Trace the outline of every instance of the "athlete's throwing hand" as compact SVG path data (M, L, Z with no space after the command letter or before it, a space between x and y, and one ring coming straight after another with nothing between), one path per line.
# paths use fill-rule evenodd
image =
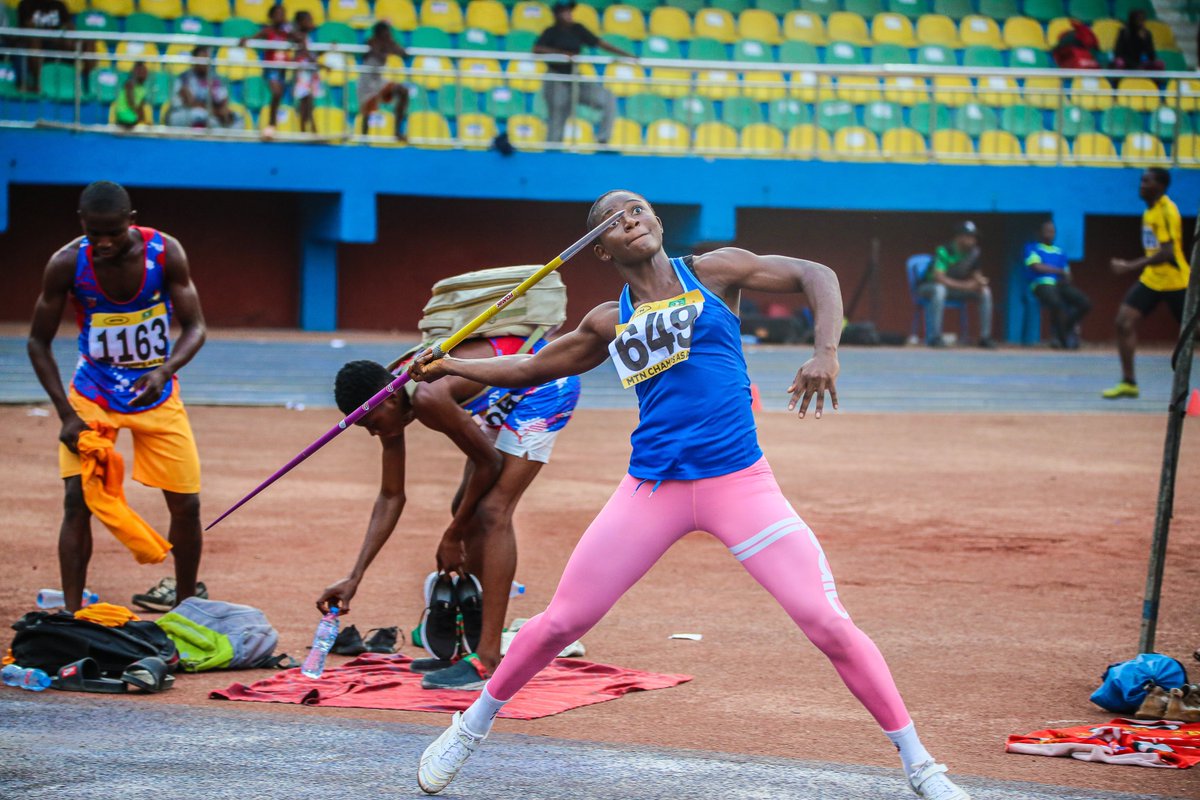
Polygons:
M817 353L801 367L793 383L787 390L792 396L787 410L794 411L799 402L799 418L804 419L811 400L816 397L815 418L820 419L823 412L825 392L828 392L834 411L838 408L836 381L840 368L836 353Z

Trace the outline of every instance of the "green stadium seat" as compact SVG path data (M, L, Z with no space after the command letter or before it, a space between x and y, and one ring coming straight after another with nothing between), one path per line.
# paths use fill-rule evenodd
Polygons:
M1021 16L1016 0L979 0L979 8L978 13L983 16L990 17L995 20L1000 24L1009 17Z
M178 35L207 36L213 36L217 35L216 27L210 22L199 17L193 16L184 16L175 20L174 25L174 33Z
M668 118L670 113L667 102L663 97L654 94L642 93L624 98L624 116L644 127L659 119Z
M708 0L707 7L717 9L726 10L736 18L742 11L750 7L748 0Z
M340 22L326 22L318 27L314 37L316 42L328 44L340 44L353 45L358 44L358 37L355 31L348 24Z
M884 12L883 0L844 0L843 10L847 12L856 13L868 20L872 19L875 15Z
M241 84L242 102L249 109L257 114L262 108L270 102L270 91L266 81L262 76L248 76Z
M855 111L855 106L849 102L839 100L819 102L816 109L816 121L819 127L829 132L835 132L841 128L859 125Z
M729 98L722 102L720 120L730 125L739 131L746 126L764 121L762 106L759 102L746 98Z
M1072 139L1080 134L1094 132L1096 127L1094 115L1091 111L1072 105L1068 105L1059 112L1055 111L1055 128L1061 131L1063 136L1068 139Z
M963 66L979 68L1005 68L1004 60L1000 52L994 48L982 45L976 45L965 48L963 52Z
M838 0L800 0L799 5L799 10L806 11L817 14L823 17L827 17L832 13L840 10Z
M1112 106L1101 113L1100 131L1114 139L1123 139L1130 134L1145 132L1145 126L1140 113L1125 106Z
M978 138L984 131L997 129L1000 125L995 111L991 108L978 103L966 103L956 110L954 127L966 133L973 138Z
M459 35L458 39L459 47L465 50L474 50L497 51L501 50L498 37L488 31L478 28L469 28Z
M658 0L620 0L621 4L630 6L640 11L644 14L648 15L653 9L659 5ZM598 7L597 11L604 11ZM611 5L616 3L609 3L606 5Z
M811 64L820 63L819 53L815 46L807 42L785 41L779 47L779 62L786 64Z
M785 16L789 12L796 9L796 3L792 0L754 0L753 7L767 11L781 17ZM671 5L677 5L675 2Z
M7 98L17 97L20 93L17 83L15 67L12 62L6 61L0 61L0 97Z
M166 20L149 14L139 12L131 14L125 18L125 32L132 34L165 35L169 32Z
M755 63L773 63L775 59L770 45L763 42L751 39L743 39L734 44L733 60L737 61Z
M887 10L891 12L901 14L914 21L921 16L930 12L929 4L928 0L888 0L887 6Z
M106 105L115 102L124 84L124 78L113 69L106 68L92 70L89 78L88 89L89 98Z
M789 130L797 125L811 123L811 113L808 105L792 98L785 98L772 101L768 106L768 122L783 130Z
M1080 20L1089 24L1100 18L1105 18L1109 16L1109 3L1105 0L1069 0L1067 8L1067 16Z
M414 48L427 48L450 49L454 47L450 34L439 28L427 26L421 26L412 31L409 45Z
M725 44L710 38L701 37L692 40L689 44L687 58L691 60L716 61L729 61L729 54Z
M934 0L933 9L934 13L948 17L958 22L964 17L975 13L971 0Z
M704 0L673 0L669 5L679 8L692 15L693 15L708 5Z
M855 45L845 42L833 42L825 49L825 63L833 65L856 65L865 63L863 57L861 49Z
M688 96L675 100L670 119L689 125L695 125L704 122L716 121L717 117L713 102L707 98L696 96Z
M1030 134L1044 129L1042 110L1029 106L1019 104L1005 107L1002 111L1000 118L1000 128L1013 134L1022 140Z
M1017 47L1009 51L1009 68L1052 68L1054 65L1046 51L1031 47Z
M229 38L238 39L252 37L260 30L261 25L249 19L242 17L230 17L221 23L221 36Z
M891 44L879 44L872 47L871 60L871 64L911 64L911 57L909 49L899 45Z
M922 65L948 67L959 66L953 51L946 47L939 45L924 45L917 49L917 64Z
M527 105L525 93L506 87L496 87L484 94L484 113L489 115L499 120L505 120L512 116L525 113Z
M478 94L473 90L465 87L453 85L446 85L437 90L434 110L439 112L448 119L452 119L460 113L465 114L479 112L479 103Z
M408 85L409 98L408 113L414 113L420 111L429 111L434 110L434 99L430 92L427 88L417 85ZM394 103L390 105L394 107Z
M1036 20L1044 25L1057 18L1066 16L1066 10L1063 4L1063 0L1024 0L1024 15Z
M639 50L636 42L627 36L620 34L605 34L603 38L607 42L627 51L635 53ZM585 48L585 51L594 55L604 55L607 53L597 48Z
M56 63L42 63L40 75L41 95L48 100L62 102L73 102L75 98L75 70L73 65Z
M1181 52L1168 50L1157 50L1158 58L1163 62L1165 70L1172 71L1190 71L1186 58Z
M1156 9L1153 4L1152 0L1115 0L1113 17L1123 22L1128 19L1129 13L1134 10L1140 10L1146 13L1146 19L1157 19Z
M118 25L116 19L101 11L90 10L76 15L75 24L76 29L81 31L104 32L118 32Z
M640 53L642 58L652 59L656 58L680 60L684 58L681 46L678 41L661 36L650 36L641 43Z
M147 100L152 107L158 107L170 100L173 93L174 76L166 71L151 71L148 76L147 85Z
M866 104L863 108L863 125L877 135L881 135L888 130L904 126L902 110L898 104L884 101L877 101Z
M1192 134L1195 130L1191 116L1186 113L1181 113L1166 106L1161 106L1149 116L1149 131L1161 140L1169 142L1180 136Z
M508 52L531 52L538 35L528 31L512 31L504 37L504 49Z
M934 106L927 102L915 104L910 112L910 127L917 131L923 136L928 137L935 128L939 130L952 128L953 124L950 112L945 106L940 105L936 106L936 118L934 114Z

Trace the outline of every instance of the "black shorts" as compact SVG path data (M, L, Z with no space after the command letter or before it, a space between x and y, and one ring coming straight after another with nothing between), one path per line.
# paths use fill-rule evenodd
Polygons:
M1131 288L1123 299L1122 303L1139 311L1143 316L1147 316L1153 311L1160 301L1165 302L1176 322L1181 323L1186 290L1160 291L1151 289L1138 281Z

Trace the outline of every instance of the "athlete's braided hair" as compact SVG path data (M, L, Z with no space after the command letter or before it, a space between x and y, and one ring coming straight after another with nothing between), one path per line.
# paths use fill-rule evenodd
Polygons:
M368 360L356 360L345 364L336 375L334 390L335 402L342 414L347 415L365 403L388 384L394 377L382 364Z
M111 215L129 214L132 210L132 206L130 198L126 190L119 184L109 181L98 181L92 183L85 188L81 194L79 202L79 210L84 213Z

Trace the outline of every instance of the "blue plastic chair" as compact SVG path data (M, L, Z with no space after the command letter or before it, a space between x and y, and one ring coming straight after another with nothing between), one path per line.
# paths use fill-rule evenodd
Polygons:
M917 292L923 277L933 261L931 254L918 254L910 257L906 263L906 273L914 310L909 334L921 341L925 341L924 328L924 315L928 301ZM966 336L968 329L968 311L966 302L961 300L946 300L945 310L957 309L959 313L960 336Z

